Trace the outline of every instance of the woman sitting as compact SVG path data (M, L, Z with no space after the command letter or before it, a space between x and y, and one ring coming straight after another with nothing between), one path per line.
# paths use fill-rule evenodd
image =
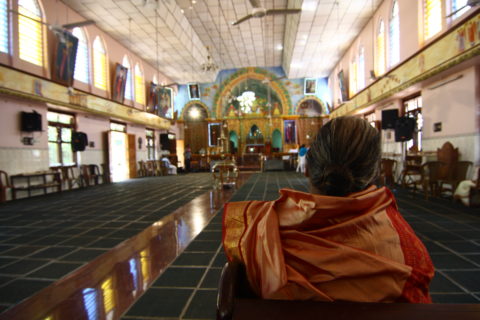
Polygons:
M307 173L311 187L311 194L287 189L280 190L280 198L275 201L253 201L228 203L224 209L223 244L229 261L238 260L245 265L250 285L257 295L265 299L309 299L325 301L400 302L430 303L429 284L434 274L434 269L428 252L399 212L393 194L385 187L377 188L373 184L378 174L380 155L380 134L363 119L351 117L341 117L332 120L322 127L307 154Z

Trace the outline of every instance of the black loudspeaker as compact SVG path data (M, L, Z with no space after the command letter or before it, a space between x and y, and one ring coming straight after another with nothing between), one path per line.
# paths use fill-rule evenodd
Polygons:
M405 117L401 117L396 121L395 126L395 141L398 142L402 142L407 141L413 138L413 134L415 129L416 124L416 120L413 118Z
M88 145L88 141L87 134L86 134L82 132L72 132L72 142L71 140L72 150L75 152L80 151L84 151L87 145Z
M398 109L390 109L388 110L382 110L382 129L395 129L395 124L398 118Z
M31 113L27 112L21 112L21 131L30 132L38 131L42 131L42 118L41 114L37 113L35 111Z

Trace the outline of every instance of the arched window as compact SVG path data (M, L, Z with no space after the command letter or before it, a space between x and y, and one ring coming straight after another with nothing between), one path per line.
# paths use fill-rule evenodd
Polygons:
M89 83L90 79L89 66L89 59L88 42L85 33L81 28L77 27L73 29L72 34L79 39L76 57L74 76L74 80L75 79L84 83Z
M145 88L144 77L141 69L138 63L135 66L135 101L140 104L145 105L145 98L146 100L145 93Z
M353 96L357 91L356 84L357 86L357 68L355 58L353 58L350 65L349 76L349 90L350 96Z
M19 58L25 61L27 61L38 66L43 66L43 38L42 17L42 13L39 4L36 0L18 0L18 9L19 13L18 18L19 48Z
M383 20L380 20L379 22L376 40L376 74L377 76L381 75L385 73L385 28Z
M398 1L394 0L391 13L389 25L389 67L391 67L398 63L400 59L400 38L399 31L400 33L399 22L399 14Z
M124 67L128 68L127 76L126 79L125 94L124 98L127 100L133 100L132 78L132 70L130 62L127 56L125 55L123 59L122 64Z
M363 46L362 45L359 49L358 61L357 70L357 91L362 90L365 86L365 51Z
M94 76L94 86L98 88L103 90L107 90L107 66L106 51L102 41L98 35L94 40L93 47L93 57L94 63L93 64L94 70L93 74Z
M426 40L430 38L442 30L442 0L424 0L424 39Z
M8 1L6 0L0 0L0 52L8 53L9 51L9 39L8 34L9 36L8 12Z
M452 0L451 7L451 12L456 12L454 11L460 10L453 15L453 19L455 19L460 16L462 15L472 7L467 5L468 0Z

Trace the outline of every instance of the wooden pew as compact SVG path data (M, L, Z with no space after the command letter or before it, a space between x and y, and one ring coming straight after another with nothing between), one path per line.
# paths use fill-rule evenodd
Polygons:
M269 319L282 320L299 319L350 320L423 320L429 319L442 320L476 320L480 319L480 304L420 304L398 303L374 303L340 302L299 301L271 300L258 299L249 287L243 266L235 262L226 264L222 272L219 287L217 302L217 320L243 320L264 320Z

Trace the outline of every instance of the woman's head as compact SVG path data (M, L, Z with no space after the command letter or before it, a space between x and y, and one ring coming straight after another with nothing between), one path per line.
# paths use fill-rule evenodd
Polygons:
M316 192L327 195L338 196L343 196L360 191L371 185L378 175L380 156L380 137L378 131L365 120L354 117L339 117L330 121L320 129L307 154L307 164L310 181Z
M299 147L301 148L305 148L306 146L307 145L303 144Z

